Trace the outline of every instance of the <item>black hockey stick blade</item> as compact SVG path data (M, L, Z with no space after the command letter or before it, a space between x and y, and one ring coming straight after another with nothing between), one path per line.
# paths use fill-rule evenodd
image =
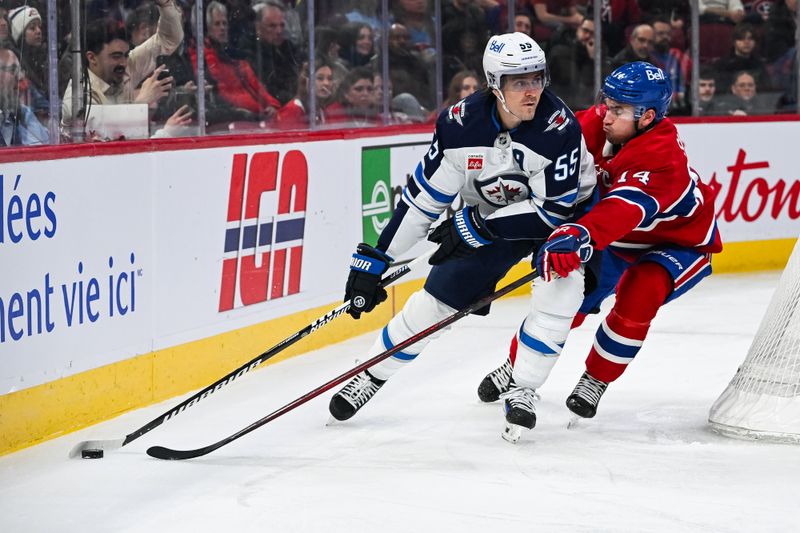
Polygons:
M267 360L271 358L345 313L350 308L350 301L346 301L269 349L183 401L131 433L120 439L83 441L75 445L69 453L70 458L81 457L81 452L85 450L100 449L107 451L119 449L171 419L260 365ZM388 286L409 273L415 267L426 262L437 248L433 248L406 264L386 275L380 283L384 287Z
M398 343L392 348L377 355L339 376L333 379L231 435L213 444L192 450L177 450L161 446L154 446L147 449L147 454L152 457L164 460L181 460L194 458L206 455L232 442L318 396L340 384L352 378L359 373L439 330L482 308L495 300L532 281L538 275L534 269L533 271L489 295L478 300L466 308L453 314L439 322Z

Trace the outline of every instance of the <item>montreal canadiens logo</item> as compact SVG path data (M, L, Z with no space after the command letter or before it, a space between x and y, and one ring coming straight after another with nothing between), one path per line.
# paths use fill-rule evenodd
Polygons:
M510 174L506 175L495 176L481 180L476 180L475 185L477 191L482 198L490 204L496 207L501 207L522 201L530 197L530 191L528 183L528 177L520 174Z

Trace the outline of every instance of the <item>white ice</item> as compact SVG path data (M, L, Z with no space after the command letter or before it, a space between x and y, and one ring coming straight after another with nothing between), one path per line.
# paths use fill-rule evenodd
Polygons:
M745 355L777 281L775 272L752 275L716 275L700 284L693 292L663 309L636 361L619 381L609 387L596 417L568 430L564 400L583 370L583 362L600 317L593 317L572 334L562 358L541 393L537 427L513 446L499 437L504 422L499 405L481 405L475 391L482 376L503 361L509 338L528 308L527 296L500 301L489 318L469 317L433 344L417 361L398 373L352 421L327 427L329 392L206 457L182 462L162 462L144 453L152 444L189 449L213 443L348 370L371 343L372 334L261 369L102 460L67 459L68 450L80 440L120 438L168 409L176 399L132 412L97 426L0 458L0 532L251 532L409 532L582 531L679 532L799 531L800 448L792 446L730 440L712 433L705 424L709 407L725 387Z

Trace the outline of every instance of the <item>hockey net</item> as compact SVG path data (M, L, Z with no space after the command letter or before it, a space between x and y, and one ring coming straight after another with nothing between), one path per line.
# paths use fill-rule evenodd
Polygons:
M788 262L746 357L728 386L710 409L709 419L712 429L724 435L737 438L800 443L800 240L798 240Z

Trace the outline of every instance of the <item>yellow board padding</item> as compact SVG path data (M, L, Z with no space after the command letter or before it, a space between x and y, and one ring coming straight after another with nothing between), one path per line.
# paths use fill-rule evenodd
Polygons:
M324 314L337 304L332 304L196 341L139 356L0 397L0 456L77 430L117 416L127 411L156 403L207 386ZM399 310L411 294L422 286L424 280L414 280L390 288L388 301L358 321L343 316L268 361L264 366L380 328ZM714 257L713 265L715 273L752 271L783 268L797 239L780 239L765 241L727 243L723 252ZM498 286L504 285L526 274L531 265L526 261L515 266ZM522 295L530 292L529 287L521 287L508 296Z
M332 304L196 341L142 355L16 392L0 396L0 456L77 430L117 416L127 411L162 401L209 385L325 314L337 304ZM281 361L298 354L323 347L381 327L400 309L412 292L420 288L424 280L415 280L389 288L389 299L373 312L356 321L347 316L340 317L269 360L264 366Z
M798 239L777 239L771 240L724 243L723 251L719 254L713 255L712 266L715 273L748 272L766 270L783 269Z

